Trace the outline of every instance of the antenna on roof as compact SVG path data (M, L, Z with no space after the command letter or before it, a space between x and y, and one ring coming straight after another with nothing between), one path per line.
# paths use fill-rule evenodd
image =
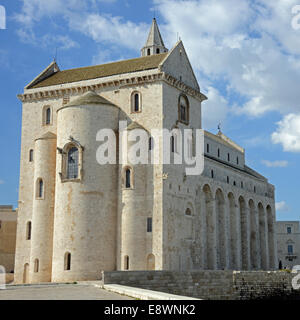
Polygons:
M54 62L57 62L57 56L58 48L56 47L55 55L54 58Z

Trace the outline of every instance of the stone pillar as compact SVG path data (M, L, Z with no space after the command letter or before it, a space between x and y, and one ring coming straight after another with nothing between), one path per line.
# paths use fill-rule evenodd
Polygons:
M256 270L260 270L261 268L261 258L259 252L259 217L257 208L255 206L254 211L254 218L255 224L253 232L255 233L254 254L254 262L253 262L255 271Z
M246 241L245 247L246 251L245 253L246 259L246 270L251 270L251 263L250 244L250 237L251 233L250 224L250 210L248 202L245 202L245 225L246 233L245 237Z
M206 230L206 226L205 205L205 200L204 196L202 192L201 191L197 198L196 207L197 213L199 213L199 217L200 225L199 229L200 253L200 269L204 269L203 270L207 269L206 248L206 236L207 238Z
M230 269L230 260L231 254L230 235L230 212L229 201L227 197L225 199L224 211L225 209L225 247L226 253L225 251L226 263L226 268L227 270Z
M212 217L214 226L212 231L211 234L211 238L213 251L210 253L207 253L210 255L211 253L212 258L212 264L213 270L216 270L217 268L217 230L215 226L216 226L217 222L216 217L217 217L216 210L216 199L217 198L213 197L212 202Z
M239 207L236 203L235 207L236 215L236 233L237 237L236 238L237 242L236 247L236 263L235 267L237 270L241 270L242 262L241 242L241 227L240 212Z

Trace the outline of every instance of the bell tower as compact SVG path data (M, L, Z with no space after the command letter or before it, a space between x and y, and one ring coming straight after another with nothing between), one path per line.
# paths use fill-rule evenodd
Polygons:
M155 17L152 22L152 24L147 41L145 45L142 49L141 52L142 56L148 56L163 53L168 52L168 50L165 46L160 33Z

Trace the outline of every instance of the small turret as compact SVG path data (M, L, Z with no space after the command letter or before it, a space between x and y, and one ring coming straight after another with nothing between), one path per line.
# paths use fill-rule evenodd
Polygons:
M165 46L160 33L155 17L152 22L152 24L149 35L147 41L145 45L141 50L142 56L146 56L158 54L168 52L168 50Z

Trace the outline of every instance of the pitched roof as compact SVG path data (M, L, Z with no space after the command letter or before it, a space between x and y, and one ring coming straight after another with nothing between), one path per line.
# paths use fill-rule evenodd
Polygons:
M75 82L100 78L116 75L135 72L149 70L158 68L159 64L163 61L167 54L167 53L160 54L154 55L116 62L99 65L61 71L59 71L51 75L47 78L26 88L30 89L63 84Z

